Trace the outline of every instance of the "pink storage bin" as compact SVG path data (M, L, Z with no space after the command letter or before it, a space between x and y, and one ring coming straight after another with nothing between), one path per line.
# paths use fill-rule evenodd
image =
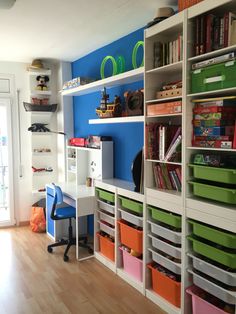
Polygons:
M121 248L119 248L121 251L123 257L123 261L124 271L126 272L137 280L141 282L143 281L143 261L131 255L126 251Z
M196 286L192 286L188 288L187 287L186 292L192 296L192 313L195 314L205 313L210 314L226 314L228 313L210 303L203 299L198 296L198 292L199 293L202 291Z

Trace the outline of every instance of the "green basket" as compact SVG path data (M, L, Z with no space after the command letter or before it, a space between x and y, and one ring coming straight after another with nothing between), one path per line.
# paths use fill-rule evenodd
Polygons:
M236 60L232 60L226 62L213 65L203 68L195 70L191 72L191 92L194 93L203 92L221 89L235 87L236 85Z
M236 249L236 234L235 234L228 232L219 230L213 227L208 226L197 222L196 221L188 220L189 223L192 224L193 228L193 232L195 235L213 242L228 248L235 249Z
M119 196L120 197L118 197L121 203L121 206L125 209L127 209L131 211L136 213L141 214L143 213L143 204L136 201L134 201L130 199Z
M154 207L148 206L148 208L151 212L151 215L153 219L171 226L180 229L181 227L181 217L175 214L168 212L162 210Z
M107 201L114 204L115 200L115 196L114 193L108 192L104 190L96 188L96 191L99 199Z
M197 182L189 181L189 184L193 185L193 194L197 196L203 197L209 199L222 202L229 204L236 204L236 189L225 188L217 186L201 183Z
M193 168L193 175L195 178L213 181L230 184L236 184L236 169L230 169L213 167L190 164L189 167Z
M191 236L187 236L188 240L192 241L193 245L193 251L206 257L232 269L236 269L236 253L229 253L205 243L202 242L198 240Z

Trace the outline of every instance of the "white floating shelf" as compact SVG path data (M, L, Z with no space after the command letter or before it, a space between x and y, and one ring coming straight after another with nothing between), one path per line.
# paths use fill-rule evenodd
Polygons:
M188 61L199 61L210 58L215 58L213 57L219 56L225 54L234 50L236 50L236 45L234 45L224 48L213 51L200 55L189 58Z
M158 74L165 73L165 74L177 72L182 70L182 67L183 63L184 62L181 61L177 62L166 65L153 69L146 71L146 74Z
M130 116L128 117L121 117L111 118L95 119L91 119L89 120L89 124L103 124L120 123L129 123L140 122L144 122L144 116Z
M178 162L164 161L158 160L146 159L147 162L162 163L164 163L169 164L182 166L182 163Z
M127 84L143 80L144 67L141 67L136 69L129 71L113 76L100 80L84 85L79 86L75 88L72 88L67 90L63 90L61 93L62 96L77 96L99 91L105 87L108 88L114 87L118 85Z
M51 157L52 156L52 152L41 152L43 153L37 152L33 152L32 155L35 156L40 156L44 157L48 156Z
M43 70L37 70L39 71L35 70L33 71L29 70L28 73L28 74L33 76L42 75L51 75L51 70L47 69L49 70L45 69L41 69Z
M171 101L182 100L182 96L177 96L179 97L173 97L161 98L149 100L146 101L146 104L151 103L164 102Z
M223 151L232 152L236 152L236 149L217 148L199 147L187 147L188 150L203 150L218 151Z
M76 146L68 146L66 147L78 150L91 151L97 150L100 150L100 148L92 148L88 147ZM74 158L73 158L74 160L76 159Z
M52 95L52 92L51 91L47 91L35 90L31 90L30 92L31 96L34 95L41 95L48 96Z
M232 88L221 89L217 90L209 91L197 93L188 94L187 96L190 97L203 96L219 94L224 95L229 95L236 92L236 87L232 87Z

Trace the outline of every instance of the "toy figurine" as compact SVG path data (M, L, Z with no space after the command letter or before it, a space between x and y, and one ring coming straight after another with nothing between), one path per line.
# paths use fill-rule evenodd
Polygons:
M45 91L49 90L48 89L47 83L49 82L49 77L46 75L38 75L36 78L36 79L38 83L36 87L36 90Z
M121 116L122 110L121 101L120 97L116 95L113 103L108 103L109 99L109 95L106 92L106 88L104 88L104 89L102 92L102 98L100 102L100 108L99 106L96 110L97 115L101 118L109 118Z

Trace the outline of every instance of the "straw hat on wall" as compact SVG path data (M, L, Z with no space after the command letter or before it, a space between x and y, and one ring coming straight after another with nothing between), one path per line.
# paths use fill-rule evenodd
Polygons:
M153 20L146 25L146 29L147 28L154 25L171 16L175 14L174 10L172 9L174 8L168 7L164 7L162 8L158 8L157 11L156 15Z

